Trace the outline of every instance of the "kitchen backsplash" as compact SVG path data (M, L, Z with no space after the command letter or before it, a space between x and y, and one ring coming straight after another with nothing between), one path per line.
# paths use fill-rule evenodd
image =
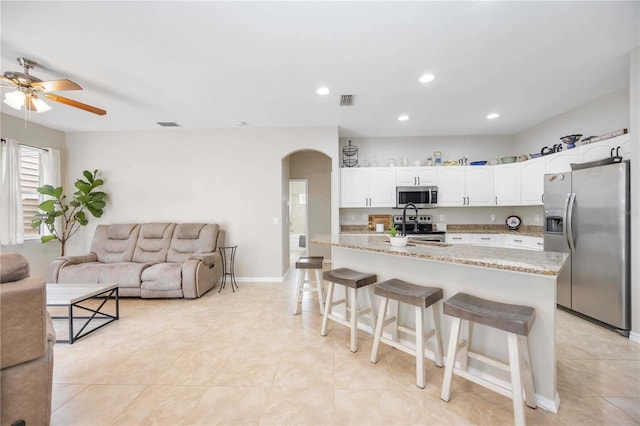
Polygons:
M421 209L419 214L431 215L434 224L440 222L448 224L471 225L478 225L482 224L493 225L504 225L507 217L515 214L521 218L523 227L524 225L542 226L543 206L516 206L510 207L506 206L504 207L461 207L426 209ZM389 208L340 208L340 225L368 225L368 216L371 214L388 214L395 215L402 214L402 210ZM494 215L495 220L491 221Z

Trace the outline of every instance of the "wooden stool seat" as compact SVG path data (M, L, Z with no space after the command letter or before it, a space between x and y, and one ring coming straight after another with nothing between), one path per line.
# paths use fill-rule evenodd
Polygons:
M338 323L349 327L351 331L350 348L352 352L357 352L357 332L358 316L368 314L371 320L371 328L374 329L376 322L375 314L372 302L371 291L365 291L368 304L368 307L361 310L358 309L357 290L375 283L377 280L377 274L365 273L346 268L339 268L323 272L323 279L329 282L326 299L321 331L321 336L326 336L328 320L330 319ZM344 298L337 300L333 300L335 285L337 284L341 285L345 287L345 293ZM345 304L345 316L342 318L333 314L332 311L333 307L341 304Z
M535 310L527 306L501 303L477 297L464 293L458 293L445 301L443 309L444 313L453 317L441 397L445 402L450 400L453 374L457 375L513 399L515 425L522 425L526 424L523 399L531 409L537 406L527 338L535 319ZM473 322L479 324L506 331L507 337L509 360L505 363L481 354L473 352L468 347ZM468 368L468 362L470 358L510 372L511 388L506 388L472 373ZM463 323L467 325L466 336L460 339L461 330ZM458 357L459 366L455 365Z
M301 302L305 291L318 293L318 300L320 312L320 316L324 314L324 287L320 272L322 270L324 257L320 256L301 256L296 262L296 267L299 271L298 280L296 290L296 300L293 314L297 315L299 311L299 306ZM315 281L316 289L306 284L312 284L315 282L310 279L310 271L315 270L316 279Z
M377 284L374 288L374 293L382 297L386 297L404 303L419 307L426 308L443 298L443 290L440 288L428 287L410 283L397 279L391 279Z
M425 349L425 343L433 338L433 357L438 367L442 367L442 345L438 313L436 311L437 304L443 297L443 290L439 288L423 286L410 283L397 279L390 279L374 285L374 293L381 297L378 319L374 335L374 341L370 361L377 364L379 344L382 342L416 357L416 385L421 388L425 388L425 371L424 367ZM398 325L398 311L399 307L397 304L395 314L387 317L387 309L389 300L414 306L415 318L415 329ZM432 308L434 328L425 334L424 329L424 310L430 307ZM415 348L410 347L399 341L398 331L410 334L415 336ZM390 325L394 326L390 339L383 335L384 328Z
M533 325L535 318L535 311L533 308L526 306L506 304L484 299L463 293L459 293L444 302L443 310L445 314L513 333L524 336L528 335L530 329Z
M378 277L374 274L360 272L347 268L339 268L334 270L324 271L323 276L324 280L336 283L351 288L360 288L375 283Z
M296 269L322 269L324 257L320 256L304 256L299 258L296 262Z

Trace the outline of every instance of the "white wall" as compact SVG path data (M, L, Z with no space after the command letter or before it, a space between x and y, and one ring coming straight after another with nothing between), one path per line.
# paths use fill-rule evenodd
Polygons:
M316 235L331 234L331 174L332 168L331 159L322 153L310 151L295 152L290 157L290 178L308 179L308 192L307 207L308 211L309 255L322 256L326 259L331 259L331 250L329 246L311 244L310 240Z
M525 153L539 153L544 146L552 146L561 142L560 138L567 135L580 134L584 137L601 135L624 128L629 128L629 86L622 89L594 100L579 107L564 113L521 132L515 136L515 146L518 151Z
M511 156L520 154L513 146L513 136L495 135L493 136L432 136L410 137L362 138L340 138L340 165L342 165L342 149L351 141L353 145L358 147L358 157L360 166L364 166L365 162L377 161L378 166L387 166L392 158L397 161L402 158L407 158L411 166L417 160L424 161L429 157L433 157L434 151L441 151L444 160L457 160L462 157L467 157L469 162L474 161L490 160L497 157Z
M104 190L110 195L106 213L100 220L94 220L68 245L69 254L87 253L95 226L100 223L115 223L165 221L186 222L216 222L227 231L227 244L237 244L236 275L240 278L280 279L286 271L286 262L282 257L288 239L288 229L285 222L288 185L287 155L302 149L312 149L327 154L337 165L337 127L320 128L288 128L197 130L168 129L140 132L91 132L71 133L67 135L68 175L71 179L86 169L100 169L105 180Z
M61 154L61 166L64 182L65 158L65 134L62 132L19 119L5 114L0 114L0 129L2 137L16 140L25 144L38 147L52 147L60 150ZM58 242L50 242L46 244L42 244L39 239L26 240L23 244L13 245L1 245L0 251L5 252L18 252L25 256L30 264L31 275L36 276L36 275L43 276L47 265L54 259L60 255L60 246Z

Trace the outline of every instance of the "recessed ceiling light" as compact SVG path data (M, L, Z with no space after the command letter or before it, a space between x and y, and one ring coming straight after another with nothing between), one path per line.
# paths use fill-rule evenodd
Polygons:
M409 118L409 116L407 115L400 115L398 118L399 121L407 121Z
M487 119L495 119L501 116L500 115L499 113L491 113L486 116Z
M430 73L424 75L419 78L419 82L422 83L428 83L434 80L435 79L435 75Z
M331 92L330 91L327 87L321 87L316 90L316 92L317 94L323 96L327 95Z

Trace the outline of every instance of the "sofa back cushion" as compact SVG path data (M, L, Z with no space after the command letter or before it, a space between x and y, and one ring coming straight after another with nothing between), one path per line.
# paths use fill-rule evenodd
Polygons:
M155 263L160 262L165 262L167 258L167 253L169 249L172 236L176 225L172 223L146 223L141 225L132 261L142 263L151 262Z
M189 223L185 223L176 225L168 252L167 257L167 262L183 263L193 254L216 252L217 248L216 244L219 230L218 224Z
M131 262L136 245L139 233L140 225L136 224L114 224L110 225L98 225L94 234L91 246L91 252L96 254L98 262L108 263L123 262Z

